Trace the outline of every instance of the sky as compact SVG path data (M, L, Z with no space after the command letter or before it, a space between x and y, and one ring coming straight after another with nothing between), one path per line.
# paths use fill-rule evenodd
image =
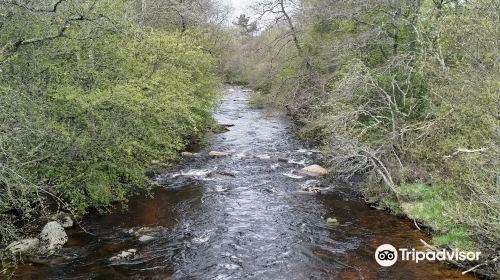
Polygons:
M258 1L256 0L222 0L222 2L228 5L232 8L230 16L232 22L233 21L240 15L243 14L247 14L247 15L251 14L251 12L248 6Z

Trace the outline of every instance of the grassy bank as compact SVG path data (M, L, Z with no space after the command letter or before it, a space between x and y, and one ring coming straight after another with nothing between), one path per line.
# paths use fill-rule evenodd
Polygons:
M489 278L497 278L500 274L500 269L498 265L498 254L499 250L496 243L497 233L498 190L495 184L485 187L480 187L476 190L483 195L477 200L465 195L460 186L454 185L446 185L452 178L441 179L438 172L426 171L422 174L421 165L409 164L417 170L409 170L411 180L406 177L400 177L398 182L389 185L377 172L375 168L369 168L361 170L351 170L346 173L343 166L345 158L352 156L346 153L332 154L331 143L326 146L317 141L318 145L327 159L326 165L332 172L332 176L340 176L347 180L353 176L364 178L357 184L360 193L368 203L381 207L395 215L413 220L417 229L425 231L431 235L432 245L451 250L457 249L464 251L482 252L481 262L464 264L458 263L451 263L464 269L468 269L475 265L482 264L474 271L480 275ZM287 109L270 94L257 91L248 102L254 107L269 107ZM307 140L318 140L321 136L309 131L310 125L306 120L297 118L298 123L302 126L301 137ZM391 169L389 174L399 174L404 171ZM400 167L404 170L407 163L403 160ZM347 145L344 141L337 145ZM466 195L471 195L470 188ZM337 137L330 141L338 141Z

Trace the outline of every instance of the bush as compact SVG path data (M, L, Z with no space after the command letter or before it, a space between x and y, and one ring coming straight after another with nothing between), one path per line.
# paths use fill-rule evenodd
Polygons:
M154 161L172 162L191 139L201 137L212 122L210 111L216 99L218 79L213 75L213 58L201 48L202 43L196 34L137 30L129 26L128 32L102 32L87 41L62 38L48 41L43 44L24 46L11 55L2 57L0 77L0 229L0 246L29 234L29 227L37 227L35 222L60 206L80 217L90 206L102 211L110 208L113 202L125 201L129 195L150 188L144 169ZM79 26L71 31L74 36L92 32L87 26Z
M345 178L364 175L367 181L362 191L368 198L390 208L396 213L402 212L415 217L436 230L436 243L449 246L478 247L492 258L497 251L500 234L500 196L498 184L498 101L500 70L498 58L500 52L498 41L490 39L500 37L498 13L491 9L498 1L452 2L438 6L436 1L377 1L360 4L343 1L305 1L305 11L298 11L299 39L310 67L301 65L293 48L279 42L292 39L290 33L279 26L266 30L254 43L259 51L269 45L273 47L267 55L257 54L249 59L253 71L247 76L253 85L270 85L266 99L281 105L304 125L300 134L319 143L332 169ZM432 185L433 192L422 187Z

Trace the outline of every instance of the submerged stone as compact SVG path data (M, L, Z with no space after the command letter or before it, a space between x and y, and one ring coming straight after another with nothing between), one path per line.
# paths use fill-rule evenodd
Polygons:
M199 155L198 153L186 152L182 152L181 155L183 157L198 157Z
M116 255L108 259L111 261L117 261L121 260L132 259L136 256L137 252L137 249L130 249L128 250L122 251Z
M208 155L212 157L222 157L227 156L230 154L226 152L216 151L210 151Z
M148 235L143 235L139 237L138 240L140 242L147 242L155 239L155 237Z
M128 233L137 237L139 237L152 234L153 233L162 232L160 231L164 230L164 227L160 226L154 226L150 227L145 227L133 228L128 230Z

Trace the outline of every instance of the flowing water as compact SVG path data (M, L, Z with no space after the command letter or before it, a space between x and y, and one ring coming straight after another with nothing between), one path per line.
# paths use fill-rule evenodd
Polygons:
M82 223L90 235L78 229L70 230L70 240L60 256L21 266L15 273L15 278L24 279L290 279L473 279L470 275L462 276L458 270L439 263L422 262L417 264L410 262L399 262L388 268L381 267L374 261L374 251L381 244L388 243L397 247L422 248L419 239L429 239L424 233L415 229L413 223L369 207L348 187L342 184L299 175L295 171L306 165L319 162L320 155L293 138L294 126L283 116L247 106L249 91L238 87L230 87L227 91L215 115L219 122L232 125L227 132L213 135L207 146L199 151L200 157L187 158L180 166L157 177L162 187L155 192L154 198L138 197L131 199L128 209L105 215L93 214ZM131 259L113 261L109 258L127 249L137 249L137 255ZM230 156L215 158L206 156L210 150L229 152ZM338 224L325 223L326 217L336 217ZM139 241L140 234L154 238L146 242Z

